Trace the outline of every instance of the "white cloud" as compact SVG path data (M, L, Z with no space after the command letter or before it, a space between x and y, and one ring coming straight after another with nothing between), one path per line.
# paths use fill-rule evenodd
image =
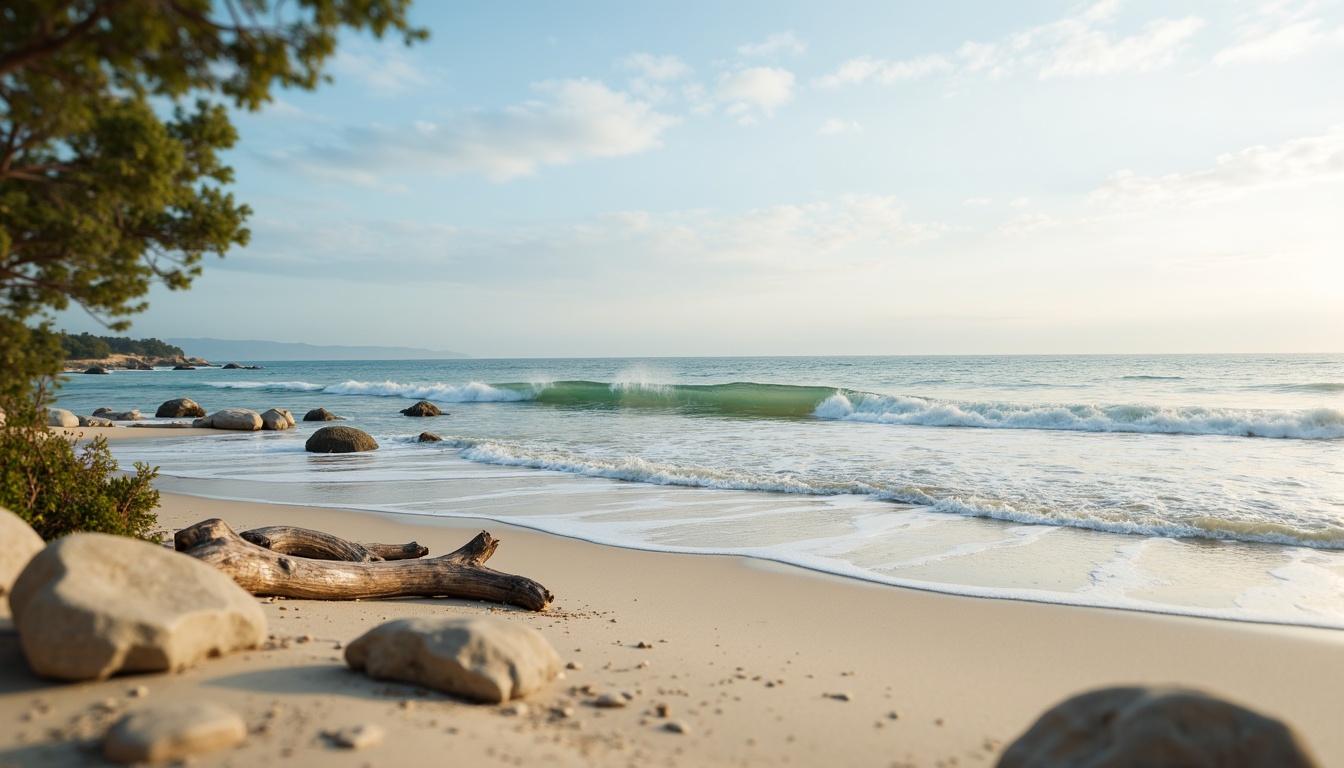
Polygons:
M832 73L817 79L816 84L821 87L832 88L850 84L857 84L872 80L880 84L889 85L897 82L917 79L930 75L951 71L954 65L943 55L928 55L909 60L889 61L868 56L862 56L845 61Z
M654 101L662 101L674 92L668 86L687 77L692 73L692 68L674 54L661 56L642 52L628 55L617 62L620 67L635 73L628 82L631 92Z
M316 177L367 185L384 184L382 177L408 173L441 175L482 174L498 182L532 174L544 165L563 165L590 158L613 157L635 154L660 146L662 133L679 119L657 112L650 103L633 98L630 94L612 90L600 82L584 79L541 83L534 86L547 98L500 110L463 112L437 124L418 122L408 128L371 127L348 130L344 142L275 158Z
M1019 197L1008 203L1012 207L1018 208L1025 207L1031 204L1031 199L1027 197Z
M765 41L758 43L749 43L741 45L737 49L738 54L745 57L770 56L783 52L798 55L806 52L806 44L797 38L794 32L787 31L770 35Z
M991 204L993 202L991 198L985 197L977 197L973 198L969 198L963 201L963 205L968 206L982 206Z
M1113 174L1106 184L1092 193L1091 201L1127 205L1156 205L1176 203L1198 203L1241 196L1265 189L1344 174L1344 124L1322 135L1292 139L1274 147L1256 146L1219 156L1212 168L1192 173L1157 176L1139 176L1127 170Z
M1328 29L1322 18L1309 18L1309 14L1316 9L1312 3L1295 8L1285 2L1273 2L1260 7L1251 19L1238 28L1235 42L1219 51L1212 60L1218 67L1245 63L1282 61L1308 53L1322 45L1332 43L1344 43L1344 27Z
M1009 221L998 230L999 235L1021 237L1039 231L1056 227L1060 225L1059 221L1045 214L1023 214Z
M412 60L406 52L392 48L379 48L366 53L342 46L331 65L331 70L338 81L347 77L360 82L371 94L383 96L398 94L433 82L430 71Z
M846 133L857 133L862 132L862 126L856 121L846 121L836 118L831 118L824 122L818 131L824 135L836 135Z
M1128 72L1151 71L1171 64L1185 42L1203 26L1203 20L1193 16L1176 19L1160 18L1147 23L1138 34L1119 38L1106 28L1114 23L1119 4L1113 0L1104 0L1072 16L1015 33L993 43L968 41L949 54L934 53L897 61L863 56L844 61L835 71L814 81L820 88L871 81L887 85L949 72L995 78L1017 71L1034 72L1039 78L1100 76Z
M792 100L796 77L786 69L771 67L754 67L721 74L714 92L715 101L725 105L728 114L737 117L741 123L754 122L756 115L772 116L775 110Z

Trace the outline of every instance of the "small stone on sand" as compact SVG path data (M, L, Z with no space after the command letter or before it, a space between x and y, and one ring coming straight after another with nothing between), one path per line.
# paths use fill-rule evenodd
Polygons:
M852 700L851 694L847 692L837 692L835 693L830 693L824 694L825 697L840 701L848 702Z
M664 730L673 733L686 735L690 733L690 728L685 722L674 720L666 723L663 727Z
M386 736L385 730L380 726L366 723L333 731L329 731L326 735L339 747L348 749L359 750L375 746L383 742Z
M600 708L621 708L627 706L627 701L625 696L608 693L604 693L597 697L593 702L593 706Z
M183 761L195 756L232 747L246 738L246 728L241 716L227 709L208 702L151 707L125 716L109 729L103 741L103 756L112 762L129 763Z
M522 717L526 716L529 712L529 707L526 703L518 702L501 708L500 713L507 716Z
M570 661L566 664L566 668L570 670L582 670L584 665L580 662L574 661Z

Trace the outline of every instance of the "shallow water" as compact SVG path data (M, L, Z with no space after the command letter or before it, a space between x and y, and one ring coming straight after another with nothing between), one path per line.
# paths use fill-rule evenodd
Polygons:
M605 543L656 549L747 554L878 581L973 594L1344 627L1344 409L1344 355L1161 356L515 360L264 363L264 370L117 372L109 376L73 376L61 392L60 405L85 414L100 406L151 411L164 400L187 395L213 411L224 407L329 409L377 437L383 448L369 455L318 457L303 452L303 441L320 423L289 432L113 445L119 459L146 459L197 492L228 497L433 514L480 515ZM438 402L451 416L412 420L397 411L420 397ZM441 444L412 442L426 428L448 439Z

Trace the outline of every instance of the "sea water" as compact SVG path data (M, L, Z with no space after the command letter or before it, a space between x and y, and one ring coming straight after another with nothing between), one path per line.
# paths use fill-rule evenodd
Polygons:
M164 400L189 396L207 409L328 408L378 439L378 452L318 457L304 451L304 440L322 423L303 423L292 431L112 444L119 461L155 464L171 489L220 497L433 515L480 516L602 543L665 551L744 554L873 581L962 594L1344 628L1344 355L857 357L262 362L263 370L117 371L108 376L73 375L60 391L58 405L86 415L99 406L152 412ZM437 403L451 415L426 419L403 417L399 410L422 398ZM446 438L437 444L415 441L424 429Z

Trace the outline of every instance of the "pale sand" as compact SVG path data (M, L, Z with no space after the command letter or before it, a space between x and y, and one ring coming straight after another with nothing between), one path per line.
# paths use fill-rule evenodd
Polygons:
M41 682L26 671L12 629L0 619L0 765L76 765L88 759L77 743L50 740L53 728L93 735L115 715L99 714L96 705L112 698L120 710L141 703L127 692L141 684L149 689L146 702L209 700L236 708L254 731L242 748L199 760L196 765L713 765L986 765L1043 710L1073 693L1100 686L1141 682L1192 686L1224 695L1294 723L1326 765L1344 765L1344 729L1339 728L1338 692L1344 688L1344 633L943 595L874 585L736 557L648 553L600 546L484 521L442 519L221 501L165 493L159 520L170 530L214 516L239 529L281 523L317 528L359 541L421 542L437 555L452 550L484 527L503 541L490 566L536 578L558 596L553 610L543 615L454 600L408 600L354 603L279 601L265 605L271 632L282 639L312 635L315 640L213 660L183 674L124 677L101 683L66 685ZM539 629L565 658L584 665L529 699L529 713L510 717L498 707L465 704L406 685L374 682L345 669L339 648L387 617L495 613ZM322 730L372 722L388 730L385 743L353 754L332 748L320 737ZM635 701L623 710L595 710L575 688L590 685L597 691L631 692ZM661 702L691 730L685 735L667 732L650 710ZM551 708L574 709L571 718L552 718Z

